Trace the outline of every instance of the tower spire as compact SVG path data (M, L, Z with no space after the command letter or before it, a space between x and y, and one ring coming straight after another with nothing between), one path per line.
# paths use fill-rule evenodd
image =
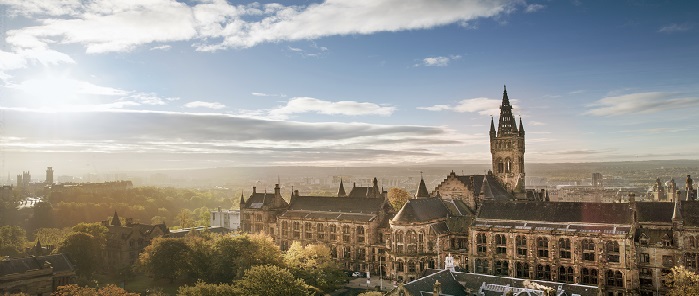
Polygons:
M120 219L116 211L115 211L110 224L112 226L122 226L120 220Z
M416 190L415 198L429 198L429 193L427 189L426 185L422 176L422 171L421 173L421 178L419 186L417 192Z
M497 134L494 126L494 120L492 116L491 117L491 122L490 131L490 135L491 139L495 138Z
M524 136L525 133L524 130L521 115L519 118L519 132L520 136Z
M338 197L345 197L347 196L345 191L342 178L341 177L341 181L339 187L338 193Z
M503 93L503 97L502 102L500 108L500 115L498 128L497 133L499 135L514 135L518 134L516 122L512 113L512 107L509 100L507 92L505 86Z

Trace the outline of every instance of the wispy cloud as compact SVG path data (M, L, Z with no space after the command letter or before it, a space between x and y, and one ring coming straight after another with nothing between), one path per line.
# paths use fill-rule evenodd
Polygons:
M429 57L422 59L420 63L413 65L416 66L442 66L440 67L448 66L451 61L457 60L461 58L461 56L459 55L451 55L449 56L445 56Z
M688 31L692 29L692 25L688 23L680 23L682 24L677 23L673 23L664 26L658 29L658 32L667 33L672 33Z
M417 109L427 110L432 111L444 111L448 110L461 113L477 113L481 115L495 115L499 114L499 107L502 101L483 97L468 99L463 100L456 104L451 106L449 105L435 105L427 107L417 107ZM510 101L514 102L517 100L512 100ZM515 104L514 108L518 108Z
M216 110L225 108L226 106L225 105L218 102L210 102L198 101L195 101L184 104L183 106L187 108L205 108L212 109Z
M540 4L528 4L525 8L525 12L530 13L532 13L540 10L545 8L547 6Z
M273 118L285 119L294 114L309 113L314 113L332 115L346 115L350 116L369 115L375 115L386 116L390 115L395 111L395 107L391 106L384 106L368 102L346 101L326 101L308 97L294 97L287 102L286 105L273 109L268 114Z
M680 109L699 106L699 97L681 97L680 94L660 92L648 92L646 93L634 93L618 96L605 97L589 105L588 110L584 114L599 116L611 116L636 113L641 114L653 113L667 110Z
M167 51L171 49L171 46L169 45L161 45L163 46L159 46L151 47L150 49L151 51L156 50Z
M547 124L542 122L536 121L530 121L529 120L528 125L537 126L543 126Z
M254 95L252 96L265 97L285 97L288 95L284 94L275 94L259 92L254 92L250 94Z
M261 43L300 40L312 40L328 36L360 34L365 35L375 33L422 29L496 16L512 11L513 7L522 5L521 1L511 0L485 1L443 1L418 0L407 6L400 0L337 0L307 5L261 4L257 3L233 5L224 0L211 0L189 4L173 0L125 1L110 1L106 0L84 1L9 0L9 10L11 14L32 17L42 16L40 25L8 31L7 43L19 48L47 48L55 44L82 44L88 53L95 53L131 50L140 45L178 41L193 41L196 48L203 51L252 47Z

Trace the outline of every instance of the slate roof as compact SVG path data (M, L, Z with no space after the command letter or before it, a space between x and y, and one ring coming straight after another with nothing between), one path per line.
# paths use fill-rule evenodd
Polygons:
M5 260L0 261L0 277L7 275L26 272L30 270L41 269L45 261L49 262L53 268L53 273L66 272L71 272L75 269L68 259L64 254L55 254L53 255L32 257L20 258Z
M375 187L366 187L357 186L353 187L348 195L348 197L357 198L368 198L366 197L373 198L378 194L380 193L374 191L379 191L374 188Z
M253 193L245 202L245 208L252 209L260 209L265 205L270 206L274 206L275 193ZM284 205L288 204L282 199Z
M637 212L637 218L639 223L672 223L672 219L674 208L674 202L636 202ZM680 201L681 216L685 226L699 226L699 201Z
M347 197L302 196L293 196L288 208L280 217L293 218L316 219L337 220L367 222L374 220L383 207L385 202L385 198Z
M434 284L437 280L441 285L441 291L440 295L466 296L468 295L461 284L457 281L453 273L448 270L440 270L403 285L403 288L406 289L409 295L433 295Z
M531 221L566 223L589 223L612 224L633 224L633 216L631 208L628 203L598 203L576 202L521 202L511 201L509 202L484 202L480 210L477 220L487 219L492 220L508 220Z
M666 239L672 240L673 235L672 230L668 229L660 229L638 228L635 237L635 242L640 242L640 238L644 237L648 239L648 246L654 246L660 244L662 245Z
M394 222L402 223L421 222L425 222L447 217L449 213L447 208L443 203L441 198L430 198L428 199L409 199L392 220Z
M525 279L487 275L472 273L464 273L457 272L452 273L459 283L463 284L466 289L470 289L474 293L478 292L483 283L493 285L508 286L516 288L524 288L524 283ZM566 284L562 283L536 280L527 280L537 284L549 287L557 290L560 285L565 294L561 295L570 295L577 294L583 296L598 296L598 287L596 286L581 285L577 284ZM488 291L484 295L496 295L501 296L505 294L502 292ZM519 295L528 295L519 293Z
M483 189L486 198L499 201L505 201L512 200L513 196L499 183L496 176L492 175L465 175L461 176L455 176L460 181L466 186L472 189L475 196L478 196ZM473 179L473 187L470 187L471 181ZM483 183L487 184L485 188L483 188ZM484 180L488 180L485 183Z

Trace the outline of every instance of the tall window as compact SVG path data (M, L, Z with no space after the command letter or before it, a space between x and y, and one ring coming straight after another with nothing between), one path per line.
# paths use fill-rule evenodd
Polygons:
M409 261L408 262L408 272L411 273L415 273L416 271L416 265L415 261L411 260Z
M364 243L365 239L365 235L364 228L363 226L357 226L356 228L357 242L360 243Z
M505 171L506 173L510 173L512 168L512 163L511 159L507 158L505 161ZM508 141L508 145L509 147L509 143Z
M562 238L560 239L559 240L559 252L560 258L570 259L571 257L571 246L570 239L566 238Z
M332 241L336 241L337 239L337 234L336 236L337 230L337 226L333 224L332 224L328 226L329 230L329 239Z
M536 279L545 280L550 280L551 278L551 269L550 265L543 265L539 264L536 268Z
M395 234L395 242L398 243L403 243L403 232L401 230L397 230Z
M338 255L337 251L337 247L333 245L331 246L330 247L331 258L337 259L337 255Z
M561 282L569 283L573 283L573 268L571 267L560 266L559 268L558 281Z
M640 253L639 256L639 260L641 264L646 264L650 263L650 258L649 253Z
M500 276L508 276L508 261L495 261L495 275Z
M478 233L476 237L477 253L485 253L487 250L487 241L485 233Z
M507 248L507 244L505 235L501 234L497 234L495 237L496 250L496 254L506 254Z
M582 284L597 285L598 283L598 273L597 269L593 269L583 268L581 271L582 281L581 279Z
M697 269L699 265L699 253L689 253L689 252L684 254L685 267L693 271L697 271Z
M293 238L296 239L300 239L300 222L296 221L294 221L293 223L292 221L293 233Z
M583 261L595 261L595 245L593 241L589 239L583 239L581 244L582 244Z
M366 258L366 249L362 247L356 249L356 254L357 260L365 260Z
M351 259L351 247L349 246L345 246L343 252L343 258L347 259Z
M549 253L548 238L544 237L541 237L537 238L537 253L538 257L543 258L545 258L549 257Z
M424 253L424 232L422 231L421 230L418 234L418 253Z
M318 223L316 229L317 227L317 236L318 240L324 240L325 238L325 229L324 224L320 223Z
M305 222L304 225L305 239L312 239L312 224L309 222Z
M282 227L282 234L281 232L282 237L288 237L289 226L287 221L284 221L281 223Z
M409 253L416 253L417 251L417 236L415 232L415 231L410 230L406 232L406 241L407 247L406 251Z
M606 243L606 247L607 261L610 262L619 262L620 258L619 253L619 245L617 241L609 241Z
M516 265L516 277L521 278L529 278L529 264L525 262L517 262Z
M526 236L522 235L518 235L516 238L516 243L517 255L526 257L527 255L527 240Z
M484 259L476 259L475 262L476 273L487 274L489 269L489 264L488 260Z
M607 286L618 287L623 287L623 277L621 272L619 271L608 270L606 273L606 282Z
M396 263L396 271L399 272L404 272L404 264L402 260L398 260Z
M503 159L497 159L498 167L498 173L503 173L504 169L504 164L502 160Z
M343 242L349 242L350 240L350 228L348 225L344 225L343 227L342 225L342 232Z

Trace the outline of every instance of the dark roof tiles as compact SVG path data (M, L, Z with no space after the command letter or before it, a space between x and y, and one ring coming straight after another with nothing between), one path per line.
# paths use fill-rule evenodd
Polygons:
M631 208L628 203L593 203L571 202L485 202L482 206L477 219L530 221L553 222L603 223L604 224L629 224L633 223L633 216Z

